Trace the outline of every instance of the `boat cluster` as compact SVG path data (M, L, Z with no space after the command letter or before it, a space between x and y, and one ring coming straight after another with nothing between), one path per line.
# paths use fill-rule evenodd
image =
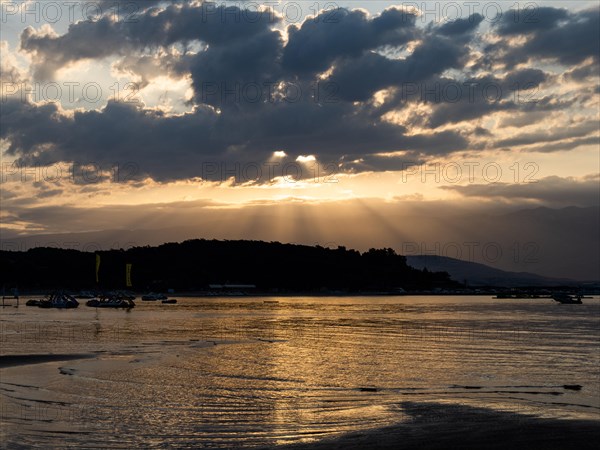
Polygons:
M92 298L86 302L86 306L92 307L107 308L132 308L136 306L132 298L115 295L104 295L96 298Z
M76 308L80 305L76 298L68 294L60 293L53 293L40 300L28 300L26 303L27 306L37 306L41 308L58 308L65 309Z
M100 308L125 308L129 309L136 306L134 300L136 295L126 292L119 291L100 295L94 295L86 292L77 297L87 299L86 306ZM79 301L72 295L61 292L55 292L41 299L31 299L26 302L26 306L36 306L42 308L57 308L61 309L76 308L79 306ZM162 294L157 294L151 293L142 297L143 301L152 301L161 300L162 303L169 304L177 303L177 299L170 299Z
M592 298L590 297L585 297L581 294L576 294L574 295L562 292L548 293L539 294L541 293L517 292L511 293L500 293L492 298L499 299L551 299L562 304L582 304L582 298Z

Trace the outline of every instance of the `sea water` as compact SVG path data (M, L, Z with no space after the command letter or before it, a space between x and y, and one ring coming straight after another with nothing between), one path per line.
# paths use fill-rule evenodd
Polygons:
M34 307L6 307L1 312L2 355L81 354L88 358L45 362L0 369L0 444L9 448L97 447L130 448L149 447L204 448L258 447L313 441L357 430L374 429L411 419L402 410L402 402L431 402L466 405L544 417L598 419L600 414L599 346L600 340L600 299L584 299L584 305L561 305L549 299L493 299L488 296L372 296L364 297L180 298L175 305L139 301L133 310L95 309L82 305L76 310L41 309Z

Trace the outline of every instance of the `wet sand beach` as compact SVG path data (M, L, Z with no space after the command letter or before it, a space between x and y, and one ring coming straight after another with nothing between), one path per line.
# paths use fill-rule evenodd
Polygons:
M168 307L152 302L139 302L133 311L81 308L63 311L34 308L6 308L0 318L2 345L0 363L1 445L7 448L221 448L232 449L281 448L293 450L326 449L588 449L600 440L600 399L598 339L600 299L589 299L582 305L557 305L541 300L526 301L467 297L273 298L277 303L265 303L263 298L226 299L186 298Z

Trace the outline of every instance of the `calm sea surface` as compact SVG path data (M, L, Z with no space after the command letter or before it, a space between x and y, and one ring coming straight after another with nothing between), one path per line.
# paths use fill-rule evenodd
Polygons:
M7 307L0 310L1 355L38 354L90 354L91 358L7 367L0 371L1 428L0 445L10 448L95 447L134 448L144 447L209 448L253 447L312 441L355 430L377 428L409 419L402 412L402 401L462 404L548 417L600 419L600 299L584 299L584 305L560 305L548 299L528 300L499 300L488 297L436 296L403 297L181 298L175 306L136 300L137 307L130 311L88 308L83 300L77 310L48 310L31 307ZM582 385L581 390L564 389L564 385Z

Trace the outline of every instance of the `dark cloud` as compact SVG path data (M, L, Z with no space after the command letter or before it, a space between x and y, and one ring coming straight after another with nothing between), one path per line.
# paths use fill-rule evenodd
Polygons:
M573 124L563 127L554 127L547 130L541 130L530 133L526 133L497 141L495 144L498 147L513 147L524 146L548 142L552 142L561 141L566 139L577 138L598 132L599 128L597 121L587 121L579 124Z
M410 84L423 83L448 69L462 67L468 51L464 46L458 45L450 39L441 36L431 35L426 38L414 51L411 55L403 59L390 59L378 53L370 52L365 54L358 58L345 59L337 64L329 80L338 87L339 96L346 101L366 101L376 92L382 89Z
M582 146L595 146L595 148L600 147L600 136L591 136L587 137L584 137L566 140L559 142L545 143L527 148L533 152L537 152L546 153L562 151L571 151Z
M254 107L265 100L269 100L270 92L275 89L275 82L281 79L280 66L278 62L283 46L280 34L275 31L264 31L251 39L234 41L230 43L212 45L208 51L201 52L190 60L190 71L197 102L220 106L230 105Z
M138 171L137 176L151 175L158 179L177 179L199 176L200 167L193 164L202 161L212 161L226 148L227 140L211 140L212 127L218 116L208 108L199 108L193 113L175 117L166 117L160 112L140 108L130 104L111 102L101 111L77 111L69 118L58 113L56 105L50 104L38 107L15 100L5 105L0 136L10 140L9 154L21 156L17 163L31 165L49 165L60 161L89 163L93 162L108 167L111 160L135 164Z
M534 8L526 8L507 11L497 23L497 30L499 34L507 36L525 34L529 35L538 33L542 31L554 28L559 25L560 22L568 19L569 15L568 10L549 7L536 7Z
M465 124L478 137L492 136L478 121L490 114L507 111L536 119L576 104L582 98L562 98L554 95L530 99L541 88L557 78L535 67L480 72L485 65L473 51L480 41L475 33L483 18L476 14L444 24L418 27L415 15L392 7L373 17L360 10L334 9L287 28L289 40L279 28L282 20L269 11L248 11L242 7L203 3L151 1L140 10L133 22L119 21L109 14L96 21L73 23L65 34L58 36L27 27L21 35L21 48L32 57L33 74L39 79L50 79L56 70L83 59L116 58L115 69L140 75L144 86L157 76L189 77L194 95L188 104L190 112L174 116L140 105L110 102L103 109L66 113L53 104L34 104L13 99L3 103L0 136L8 141L8 153L24 164L50 164L60 161L97 161L103 164L127 160L138 164L140 175L163 181L193 177L222 180L222 172L206 173L203 164L263 164L271 160L274 151L285 150L291 163L300 155L314 155L321 163L335 163L344 171L383 170L404 165L404 158L380 158L379 153L401 151L419 161L469 149L526 145L536 141L565 146L565 139L585 139L591 133L574 126L565 134L558 131L513 137L493 143L470 142L471 136L463 131L437 130L449 124ZM555 40L576 26L582 29L572 33L573 46L583 33L590 33L597 22L593 12L569 13L551 8L540 10L545 26L533 25L524 32L522 25L504 21L491 29L500 39L491 57L508 57L510 52L520 52L543 37ZM429 115L413 114L402 124L387 121L385 113L399 111L416 104L426 104L433 110ZM524 45L508 48L507 39L524 35ZM389 95L380 103L373 101L374 93L386 89ZM546 57L539 48L530 57ZM414 133L414 125L423 129Z
M25 164L48 164L58 161L99 161L104 163L117 158L140 162L140 172L161 181L207 175L201 168L204 163L261 164L270 160L274 151L285 150L291 160L300 155L315 154L320 161L344 164L346 154L374 155L381 152L406 151L421 154L444 154L469 147L466 138L455 132L408 134L406 127L385 121L367 106L353 104L356 99L367 100L376 90L408 80L422 80L462 64L469 50L431 29L425 36L415 26L415 15L396 9L389 9L372 18L361 11L336 10L305 21L300 28L289 27L290 39L286 44L279 32L271 27L279 20L267 12L256 15L253 20L237 20L242 12L238 7L209 6L206 2L201 7L188 4L167 6L159 11L144 13L133 23L120 23L106 16L95 22L77 22L62 36L44 35L29 28L22 35L22 48L33 55L37 77L50 76L55 69L80 59L121 55L117 68L142 74L144 82L160 71L157 59L148 50L199 41L207 46L196 53L185 53L179 60L170 53L160 60L164 71L182 76L189 73L195 93L193 113L170 117L157 111L111 102L102 110L74 113L72 117L64 115L54 105L38 106L27 103L10 102L2 119L2 134L10 143L9 152ZM401 46L417 38L422 39L415 50L405 59L389 58L372 50ZM333 73L327 81L305 76L307 72L334 67ZM92 39L107 45L89 45ZM302 51L311 56L305 61Z
M514 71L507 74L503 81L505 91L509 91L511 87L513 91L517 89L531 89L539 87L544 82L547 80L548 76L543 70L528 68Z
M446 23L439 27L438 32L443 35L448 36L458 36L470 33L474 31L484 19L482 15L478 14L474 14L464 19L459 19Z
M539 123L548 118L552 113L548 111L531 111L526 113L512 114L509 116L505 117L500 121L499 126L503 128L506 127L523 127L537 123Z
M362 10L349 11L345 9L339 8L334 11L325 11L314 18L310 18L302 23L301 27L292 26L288 27L289 39L283 54L282 64L285 69L296 74L302 74L326 71L337 58L353 58L360 57L364 52L383 46L399 46L415 39L419 36L418 30L415 26L415 16L402 10L394 9L385 10L378 16L370 20Z
M565 72L565 77L570 80L580 82L590 78L596 78L596 81L600 76L600 64L592 63L574 69L566 73Z
M431 81L423 87L434 92L434 95L427 95L427 91L414 93L412 99L420 99L434 104L434 111L428 119L428 125L434 128L450 123L459 123L463 121L481 118L494 112L526 110L540 106L536 102L535 96L527 94L537 88L548 79L547 74L538 69L521 69L510 72L503 78L487 75L464 80L440 79ZM412 98L407 94L406 99ZM556 109L560 108L556 104Z
M600 192L598 188L600 180L600 175L592 175L582 179L566 178L555 176L546 177L535 182L516 184L501 183L483 184L473 184L462 186L444 186L442 189L455 191L466 197L475 197L489 199L501 199L507 202L532 201L550 205L573 206L579 206L583 207L600 205Z
M235 6L224 6L206 2L198 6L185 3L172 5L156 13L151 10L136 15L135 20L125 21L115 20L113 16L107 15L95 21L81 21L70 25L67 33L60 36L53 36L29 27L25 29L21 35L21 49L33 56L33 66L35 78L42 80L51 79L57 69L82 59L97 59L115 55L127 55L135 51L151 50L176 44L184 46L195 41L218 45L225 45L236 40L247 39L262 33L279 20L275 15L268 11L251 11Z
M336 102L325 109L314 103L305 102L291 107L284 103L264 110L264 114L242 120L240 116L220 114L209 108L199 107L192 113L166 118L163 113L112 101L101 111L75 112L71 119L61 115L54 104L39 106L13 101L6 104L0 136L12 142L7 153L19 156L18 164L46 165L61 161L95 162L106 166L116 161L137 163L138 177L149 176L162 181L199 177L217 180L223 180L223 166L234 173L236 165L265 164L270 160L274 151L283 149L294 158L299 155L316 154L324 162L338 162L343 154L372 154L383 151L412 150L425 154L450 152L464 148L468 143L462 136L449 131L427 135L406 135L403 127L383 122L373 123L358 115L350 105ZM215 163L220 167L216 171L212 168Z
M547 7L536 7L528 12L515 10L509 11L497 25L495 29L499 36L509 37L520 36L525 36L523 43L519 45L510 44L505 41L501 41L489 47L488 52L511 66L534 59L548 59L555 60L564 65L578 64L589 58L593 58L595 64L599 64L600 52L600 41L597 37L600 33L600 8L594 8L579 12L571 13L563 9Z

